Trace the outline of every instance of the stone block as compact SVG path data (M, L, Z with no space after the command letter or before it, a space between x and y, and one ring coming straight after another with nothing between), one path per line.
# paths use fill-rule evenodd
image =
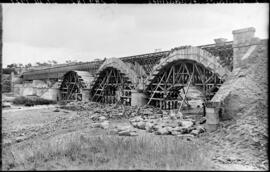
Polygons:
M220 120L219 117L219 108L206 108L206 120L207 118L206 125L206 129L212 131L216 130Z
M90 98L90 91L88 90L82 90L82 101L88 101Z
M227 40L228 39L222 38L218 38L213 40L215 41L215 42L217 46L220 46L224 45Z
M146 95L145 97L144 93L140 93L136 90L132 90L131 93L131 106L142 106L146 104L147 103L146 100Z
M258 39L254 38L255 32L255 28L251 27L250 28L246 28L237 30L235 30L231 33L233 33L233 69L235 69L242 66L243 65L242 58L253 44L256 43L260 42L259 41Z
M206 131L211 132L215 131L216 130L217 130L219 125L217 124L208 124L206 126L205 125Z
M233 36L234 44L241 44L250 43L250 42L254 36L255 34L255 28L253 27L248 27L250 28L246 28L232 31Z

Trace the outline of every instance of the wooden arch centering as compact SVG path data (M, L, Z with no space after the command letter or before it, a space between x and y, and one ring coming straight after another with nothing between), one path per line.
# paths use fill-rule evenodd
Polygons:
M216 59L210 54L200 49L192 47L185 47L179 50L172 50L168 57L161 59L160 63L154 67L153 71L146 81L146 92L149 96L148 104L153 105L162 109L168 110L169 109L178 109L180 110L184 103L188 104L186 97L190 85L194 85L203 93L203 97L205 101L210 100L221 85L224 81L225 76L228 71L224 71L224 69L218 64Z
M93 101L110 104L119 102L125 105L131 105L131 92L135 87L137 83L137 76L135 72L131 69L125 63L119 59L114 58L110 58L105 61L101 66L98 71L95 78L91 89L91 93L92 101Z
M82 101L83 99L82 93L84 89L89 89L89 85L93 77L92 76L89 72L85 71L68 71L63 77L62 84L61 82L60 90L61 100L70 101Z

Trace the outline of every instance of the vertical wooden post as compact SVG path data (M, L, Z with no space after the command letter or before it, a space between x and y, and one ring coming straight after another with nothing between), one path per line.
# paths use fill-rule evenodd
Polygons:
M194 74L193 72L189 80L189 81L186 92L185 93L182 101L181 102L180 106L178 110L179 113L181 109L184 101L185 101L186 96L188 92L189 87L192 80L193 74ZM183 87L183 89L184 89L184 88Z
M175 66L173 64L173 78L172 85L174 88L175 80Z

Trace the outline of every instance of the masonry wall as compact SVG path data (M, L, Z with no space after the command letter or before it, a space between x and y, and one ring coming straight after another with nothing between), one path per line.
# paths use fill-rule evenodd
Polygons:
M87 89L83 90L82 91L82 101L89 101L90 97L90 90L85 90Z
M143 93L141 93L136 90L132 90L131 93L131 106L142 106L146 104L147 103L145 94Z
M241 67L245 64L244 61L255 49L257 45L261 44L261 42L259 38L254 37L255 33L255 28L251 27L250 28L246 28L237 30L235 30L231 33L233 33L233 70L237 68Z
M262 106L257 103L266 104L267 91L268 87L267 80L268 76L267 69L267 60L268 62L267 53L268 53L267 46L267 41L256 38L254 36L255 28L247 28L233 31L234 37L234 67L232 73L228 77L219 90L211 100L213 102L219 102L223 103L224 111L222 115L222 119L239 118L249 110L249 109L255 105Z
M55 84L49 83L47 82L49 81L35 80L32 82L26 82L22 84L15 84L14 87L14 95L17 96L37 96L45 99L54 100L59 100L60 96L60 91L59 93L58 84L60 83L53 83Z
M5 92L10 92L11 90L11 78L10 74L3 74L2 77L2 90L3 94Z

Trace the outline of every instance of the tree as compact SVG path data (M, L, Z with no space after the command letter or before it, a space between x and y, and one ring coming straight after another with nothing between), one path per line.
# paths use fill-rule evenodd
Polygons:
M65 63L67 63L67 64L72 62L70 61L72 60L66 60Z
M33 64L29 63L23 66L25 67L22 68L25 68L21 71L25 71L26 69L26 71L30 69L32 66L32 65Z
M29 68L33 66L31 65L33 64L29 63L25 65L25 68Z
M54 60L52 60L52 62L54 65L58 64L58 62Z
M7 68L17 68L18 67L16 63L11 63L13 64L7 65Z
M18 64L14 63L13 63L6 66L8 67L3 69L3 74L11 74L9 73L14 72L16 75L18 73L16 69L18 68Z
M3 68L3 74L11 74L11 72L14 72L14 74L18 74L17 73L15 70L15 68Z
M70 60L69 60L64 61L68 64L73 63L78 63L77 60L72 60L74 61Z
M56 62L58 61L52 60L48 60L48 64L52 66L53 65L59 64Z
M52 65L46 62L40 63L42 62L37 62L37 64L36 62L37 66L50 66Z

